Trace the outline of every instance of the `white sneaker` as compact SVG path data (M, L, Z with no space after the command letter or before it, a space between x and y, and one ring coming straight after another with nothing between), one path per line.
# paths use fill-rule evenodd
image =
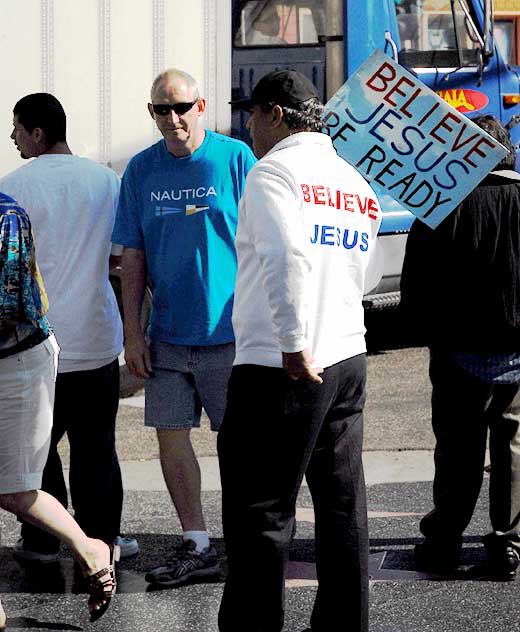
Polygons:
M117 536L113 543L119 547L120 551L120 558L125 558L130 557L136 555L139 551L139 547L138 543L136 539L132 537L127 537Z

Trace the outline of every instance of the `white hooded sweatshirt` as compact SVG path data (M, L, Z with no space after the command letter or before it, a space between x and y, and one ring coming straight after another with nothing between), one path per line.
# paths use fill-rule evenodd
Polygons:
M368 267L374 266L377 234L381 221L381 210L375 193L359 173L336 154L329 137L322 133L300 132L281 140L254 166L247 176L245 192L240 204L236 241L238 268L232 321L236 338L236 364L254 364L275 367L282 367L282 352L293 352L309 349L315 367L327 367L366 351L362 298L365 288L373 287L373 280L367 281Z

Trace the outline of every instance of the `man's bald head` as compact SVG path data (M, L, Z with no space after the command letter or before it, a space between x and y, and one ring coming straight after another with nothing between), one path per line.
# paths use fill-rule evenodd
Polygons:
M151 92L151 101L148 105L148 110L165 140L168 151L173 155L179 157L191 154L201 145L205 137L205 132L200 122L206 106L205 99L200 97L197 83L193 77L186 72L176 69L168 69L157 76L152 85Z
M166 95L165 92L167 86L174 85L181 89L185 89L190 94L190 98L193 100L200 98L198 85L195 79L190 74L178 69L172 68L160 73L155 79L151 88L151 99L153 103L155 100L164 99Z

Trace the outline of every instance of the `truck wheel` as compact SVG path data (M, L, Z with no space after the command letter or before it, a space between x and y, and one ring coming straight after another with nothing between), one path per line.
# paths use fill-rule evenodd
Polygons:
M119 392L122 399L133 395L144 387L144 380L136 377L130 373L124 361L124 355L120 361L120 387ZM122 302L120 269L118 268L110 272L110 279L117 301L122 321L124 322L124 316ZM141 316L141 325L144 332L147 329L151 312L152 300L152 292L147 286L144 299Z

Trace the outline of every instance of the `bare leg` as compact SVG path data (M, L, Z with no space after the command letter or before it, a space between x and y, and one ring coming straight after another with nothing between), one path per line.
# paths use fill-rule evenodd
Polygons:
M193 449L190 438L190 429L157 429L159 443L161 463L164 479L184 531L194 530L201 531L206 531L201 502L201 477L200 468Z
M108 546L100 540L88 538L67 510L53 496L41 491L27 491L0 495L0 507L14 514L18 517L50 533L69 546L87 576L109 565L110 557ZM89 607L95 610L100 608L104 601L90 599Z
M1 603L0 601L0 629L1 629L5 628L6 620L6 616Z

